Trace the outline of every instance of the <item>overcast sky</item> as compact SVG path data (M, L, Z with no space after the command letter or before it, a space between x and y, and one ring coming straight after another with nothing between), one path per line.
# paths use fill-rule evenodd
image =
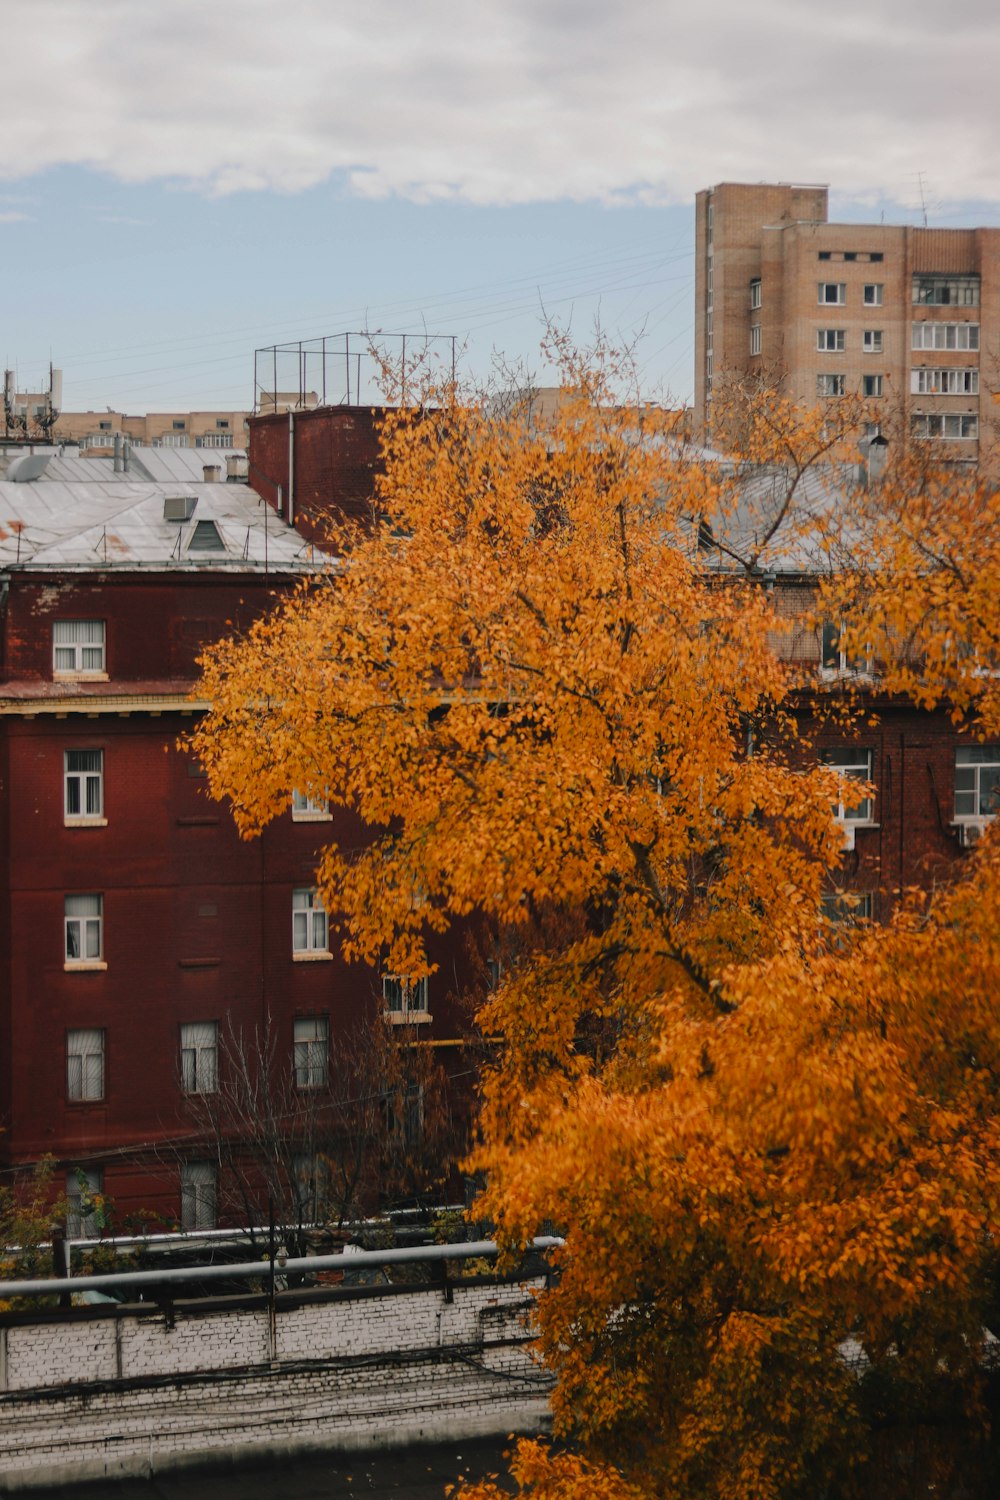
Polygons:
M0 168L0 250L6 263L2 351L28 377L50 356L67 367L67 405L126 404L133 408L244 402L253 343L332 332L362 319L389 327L437 325L470 339L470 359L481 364L492 344L528 356L537 341L539 304L585 325L599 306L603 320L629 334L645 326L648 375L682 397L690 393L692 194L718 180L829 181L839 215L997 223L1000 209L1000 7L992 0L969 0L953 10L933 0L753 0L618 0L464 0L85 0L5 0L4 143Z

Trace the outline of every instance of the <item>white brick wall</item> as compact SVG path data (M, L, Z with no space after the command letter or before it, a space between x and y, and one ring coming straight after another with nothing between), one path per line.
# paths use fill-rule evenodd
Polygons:
M100 1476L148 1473L191 1461L294 1449L386 1447L419 1441L534 1430L547 1420L546 1382L524 1345L529 1285L455 1285L450 1303L440 1288L330 1298L277 1310L274 1354L266 1305L208 1311L180 1310L172 1327L162 1314L118 1316L1 1328L0 1491Z

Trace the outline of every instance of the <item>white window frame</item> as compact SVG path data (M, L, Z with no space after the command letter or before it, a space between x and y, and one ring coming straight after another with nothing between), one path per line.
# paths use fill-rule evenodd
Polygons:
M427 976L416 980L397 974L383 974L382 979L382 992L386 1018L394 1024L412 1024L429 1021L431 1017L428 1007L429 983Z
M916 413L911 418L911 434L917 440L963 441L978 441L978 416L973 414L953 413Z
M997 771L997 785L1000 786L1000 744L984 745L958 746L955 754L954 819L955 824L973 823L982 825L992 821L1000 809L1000 802L996 801L990 806L982 785L982 770L987 769ZM959 777L966 772L966 778L972 783L968 786L959 787ZM972 797L971 807L964 799L960 805L960 798L965 799Z
M103 951L103 896L98 893L74 893L64 896L64 968L69 969L106 968Z
M911 370L911 394L922 395L957 396L979 395L979 368L974 366L970 367L921 368Z
M843 780L861 782L870 784L873 780L873 751L869 748L845 746L825 749L820 753L824 767L837 773ZM848 808L842 795L832 808L834 819L841 825L874 826L875 797L873 792L860 803Z
M329 1017L325 1015L296 1016L293 1021L293 1074L296 1088L304 1091L322 1088L327 1085L329 1076Z
M863 305L879 307L884 306L884 284L878 283L869 283L863 285Z
M53 674L55 678L106 677L106 622L102 620L74 620L53 621Z
M104 750L89 748L65 750L64 755L64 822L66 826L94 825L105 826L107 821L104 815ZM96 757L94 765L89 766L71 766L71 757ZM75 801L76 808L71 807Z
M831 677L837 678L845 676L871 676L873 668L871 652L866 652L863 657L850 657L840 644L843 627L828 621L821 628L821 652L820 659L821 671Z
M934 320L914 321L911 325L911 348L916 351L935 350L979 351L980 346L980 323L947 323Z
M826 328L817 330L817 348L818 352L835 353L844 352L846 347L846 333L845 329Z
M187 1095L208 1095L218 1092L218 1021L182 1023L180 1027L180 1075L182 1092Z
M926 274L915 274L912 283L912 302L917 305L926 306L972 307L980 305L980 279L979 275L953 276Z
M874 399L883 397L883 376L879 374L862 376L862 394L865 399Z
M66 1196L67 1208L65 1224L66 1240L97 1239L99 1230L93 1210L85 1214L83 1210L84 1193L89 1201L103 1194L103 1174L100 1168L77 1168L66 1171ZM85 1190L80 1181L81 1175L87 1180Z
M818 305L825 306L841 306L846 305L846 283L836 283L824 282L818 284Z
M883 353L883 329L864 329L863 334L863 353Z
M872 920L873 900L871 892L837 891L824 893L821 897L821 913L826 922L836 927L851 926Z
M67 1098L70 1102L80 1103L101 1102L105 1097L105 1070L106 1036L103 1028L74 1028L66 1032Z
M329 808L329 802L327 798L315 797L308 793L292 790L292 821L305 822L332 821L332 815Z
M761 325L755 324L750 327L750 356L758 356L761 352Z
M329 945L329 917L321 903L318 892L312 888L300 888L293 891L292 900L292 956L294 961L306 961L318 959L328 959L332 957Z
M751 310L759 310L762 306L762 286L761 277L751 279L749 286L749 305Z
M181 1228L187 1232L213 1229L217 1227L218 1205L218 1176L216 1164L208 1160L194 1160L181 1163Z
M818 399L834 399L846 395L846 376L842 374L821 373L816 376L816 393Z

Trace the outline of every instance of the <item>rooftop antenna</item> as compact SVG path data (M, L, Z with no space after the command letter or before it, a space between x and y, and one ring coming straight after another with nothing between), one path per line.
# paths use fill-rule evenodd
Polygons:
M924 173L921 171L916 174L920 199L923 222L923 226L925 230L928 226L928 221L926 201L924 189Z

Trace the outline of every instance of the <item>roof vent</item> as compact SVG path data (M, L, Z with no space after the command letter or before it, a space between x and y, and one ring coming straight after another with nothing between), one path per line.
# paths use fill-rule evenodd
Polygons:
M207 463L203 465L203 479L205 483L217 483L221 481L222 471L221 465L217 463Z
M52 456L51 452L21 454L14 458L8 466L5 476L7 480L20 483L34 481L42 475Z
M197 497L189 495L178 495L164 497L164 520L171 522L187 522L193 514L197 503Z

